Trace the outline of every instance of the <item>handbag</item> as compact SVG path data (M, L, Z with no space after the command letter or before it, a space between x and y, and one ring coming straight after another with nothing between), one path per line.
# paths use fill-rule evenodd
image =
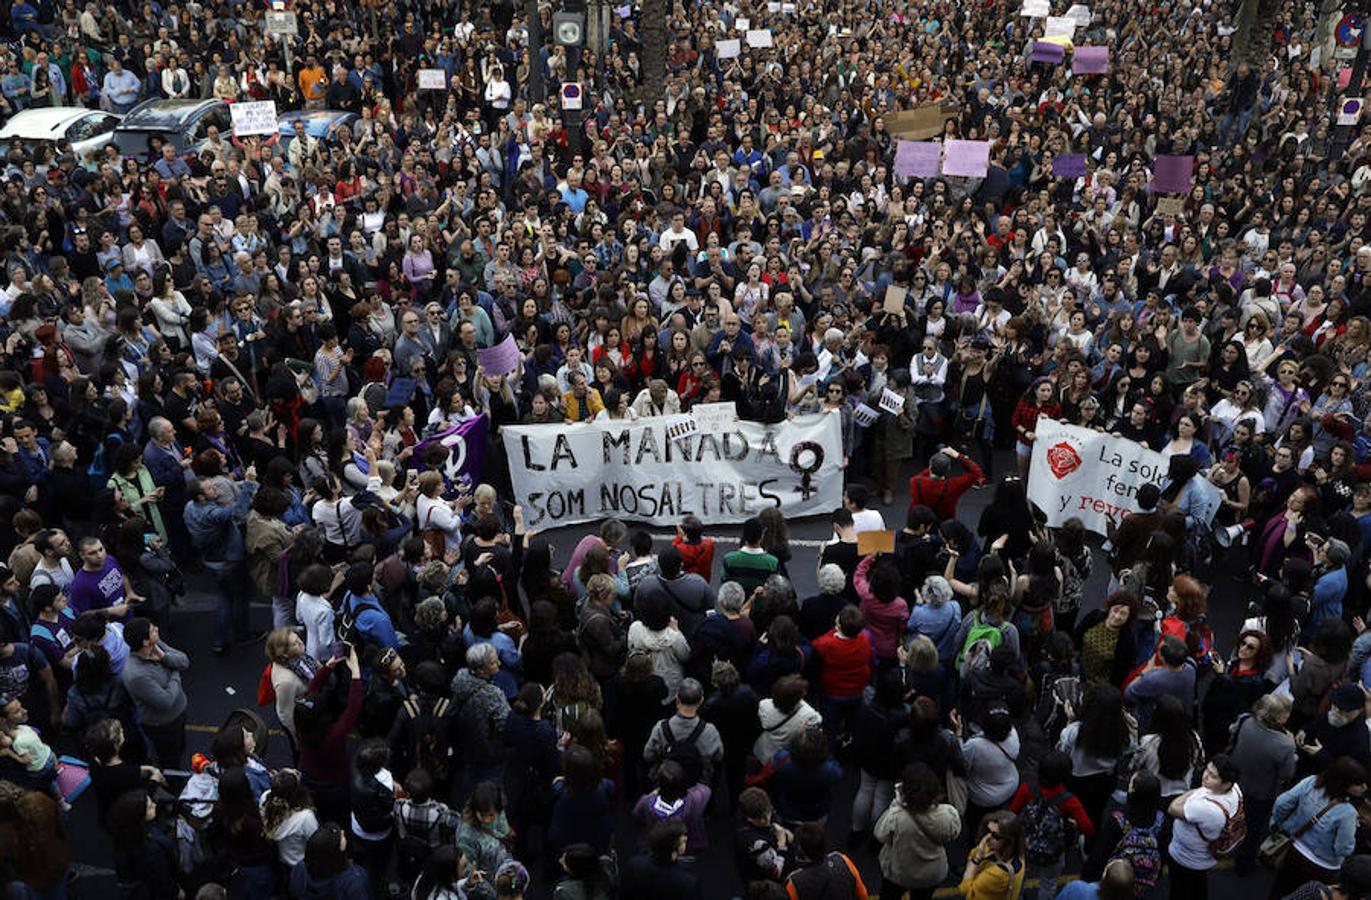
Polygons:
M946 802L954 807L960 815L964 815L968 805L969 799L966 781L963 777L957 775L948 767L945 776L945 786Z
M1340 802L1334 799L1291 835L1272 829L1263 840L1258 850L1257 857L1259 863L1272 871L1279 871L1284 865L1292 847L1294 840L1300 837L1321 819L1323 815Z

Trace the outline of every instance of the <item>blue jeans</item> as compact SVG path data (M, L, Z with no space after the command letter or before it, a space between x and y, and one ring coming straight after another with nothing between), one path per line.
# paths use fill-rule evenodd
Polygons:
M1255 105L1235 114L1231 111L1225 115L1221 123L1218 135L1218 144L1222 147L1230 147L1244 136L1249 127L1255 112ZM1236 122L1236 129L1230 138L1229 132L1233 129Z
M219 596L214 619L212 640L215 648L227 648L236 640L245 640L249 635L249 608L254 589L244 562L240 560L229 562L207 562L206 567L216 580Z

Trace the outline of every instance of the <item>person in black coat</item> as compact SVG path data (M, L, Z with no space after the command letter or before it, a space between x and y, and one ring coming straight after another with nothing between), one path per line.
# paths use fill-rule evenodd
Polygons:
M652 657L646 654L638 654L629 658L621 672L605 684L605 715L608 733L622 743L624 764L624 793L631 797L640 796L645 781L642 761L645 748L652 730L661 719L670 715L669 692L664 680L653 672Z
M701 715L718 729L724 748L724 772L731 805L735 804L745 785L745 772L751 749L760 732L760 723L756 712L761 698L750 686L741 682L737 669L729 662L718 660L713 665L711 676L713 692L703 706Z
M676 819L667 819L654 824L649 831L649 851L633 856L624 867L621 874L620 895L626 897L652 897L656 900L697 900L702 896L698 879L677 861L685 853L686 839L686 827L683 821Z
M138 788L126 792L115 801L108 813L109 830L114 839L116 877L120 884L129 888L125 895L150 900L177 900L180 894L177 850L173 842L154 822L158 810L146 790Z
M525 842L533 824L546 825L550 810L553 780L561 771L561 752L558 747L558 736L553 723L542 718L545 696L541 683L530 681L525 683L512 703L505 730L505 738L508 749L508 762L505 772L505 785L508 819L521 848L527 848Z

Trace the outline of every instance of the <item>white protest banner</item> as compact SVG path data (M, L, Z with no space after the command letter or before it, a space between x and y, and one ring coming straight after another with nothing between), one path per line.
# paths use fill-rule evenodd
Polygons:
M1066 16L1047 16L1044 28L1044 38L1063 37L1069 40L1073 39L1078 22L1074 19Z
M878 405L881 410L891 413L893 415L899 415L904 408L905 400L904 396L888 388L884 388L882 392Z
M1024 0L1019 16L1033 18L1047 18L1051 13L1051 8L1049 0Z
M278 133L279 125L275 101L266 101L240 102L230 104L233 132L235 136L269 135Z
M732 430L738 417L735 402L722 402L720 403L699 403L691 407L691 415L698 424L700 432L706 434L723 434Z
M716 54L719 60L736 58L740 55L741 47L741 42L737 39L720 39L715 42Z
M1093 14L1087 5L1083 4L1073 4L1064 15L1068 18L1075 20L1081 28L1088 28L1093 20Z
M447 86L447 73L441 69L420 69L417 74L418 78L418 89L446 90Z
M864 403L860 403L853 411L853 421L860 427L865 428L869 427L876 422L879 417L879 412Z
M749 29L746 33L746 42L749 47L756 48L765 48L773 46L773 39L770 29Z
M1038 419L1027 487L1028 498L1044 512L1048 526L1058 527L1069 518L1078 517L1087 529L1106 535L1110 518L1117 522L1138 510L1136 492L1145 484L1165 485L1169 459L1135 442L1046 418ZM1193 477L1185 490L1197 492L1199 502L1192 508L1207 528L1218 506L1218 491L1200 474Z
M740 421L722 435L694 434L674 442L668 432L676 417L650 417L632 421L591 422L571 427L559 425L506 426L502 430L515 496L527 513L527 526L541 530L611 517L671 526L687 513L699 516L706 524L740 523L768 506L778 506L788 518L828 513L842 503L842 456L841 417L817 413L774 424Z

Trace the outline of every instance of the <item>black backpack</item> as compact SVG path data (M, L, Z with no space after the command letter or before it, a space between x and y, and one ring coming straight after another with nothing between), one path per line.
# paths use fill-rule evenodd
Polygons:
M451 735L451 701L448 697L422 698L412 696L403 701L401 713L405 721L406 736L413 745L413 766L425 769L438 783L445 783L452 773L454 757Z
M693 730L684 738L677 738L670 726L670 719L661 720L658 727L666 743L667 750L662 762L671 761L681 766L688 782L692 785L700 783L704 769L704 758L698 746L698 741L707 725L703 718L698 718Z

